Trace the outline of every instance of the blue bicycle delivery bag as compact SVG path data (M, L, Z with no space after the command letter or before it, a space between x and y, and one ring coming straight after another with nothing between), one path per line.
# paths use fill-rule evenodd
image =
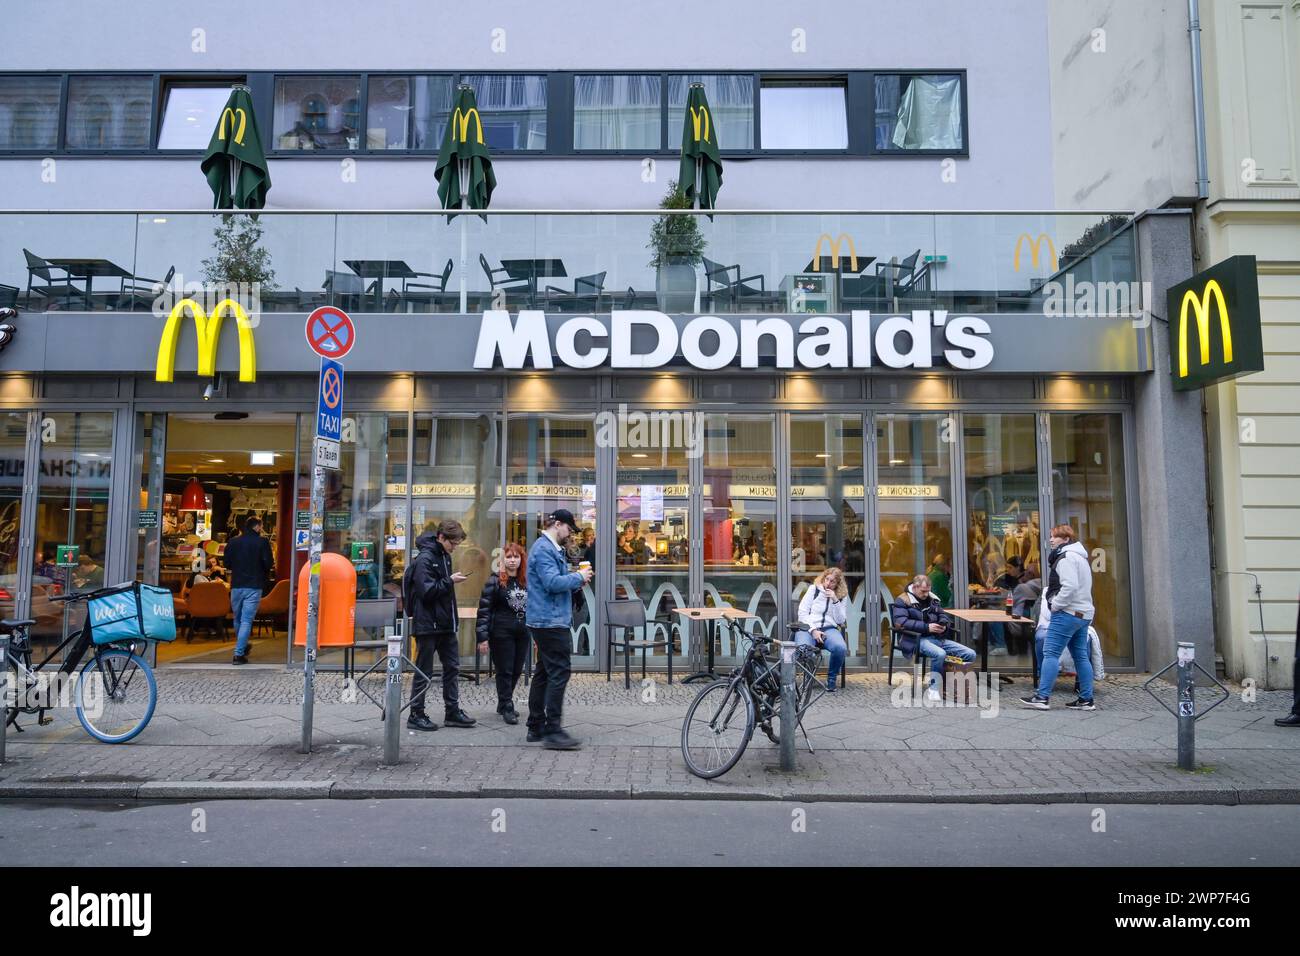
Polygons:
M173 595L169 590L135 582L129 582L87 601L93 641L97 645L133 640L172 641L177 637Z

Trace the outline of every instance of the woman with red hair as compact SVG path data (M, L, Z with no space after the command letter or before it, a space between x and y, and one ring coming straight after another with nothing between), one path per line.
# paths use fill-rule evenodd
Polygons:
M497 711L508 725L518 724L519 717L514 705L513 695L524 666L530 637L524 622L527 599L526 552L519 543L509 542L502 553L499 573L488 578L481 595L477 619L476 633L480 651L490 650L495 668L498 702Z

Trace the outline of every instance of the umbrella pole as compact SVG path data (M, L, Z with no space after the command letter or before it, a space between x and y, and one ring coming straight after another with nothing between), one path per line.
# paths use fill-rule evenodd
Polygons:
M695 161L695 187L693 193L693 209L697 210L701 209L700 194L703 172L703 157L697 157ZM701 285L700 276L697 270L695 274L695 293L693 307L693 312L699 314L701 310ZM695 218L698 226L698 217Z
M460 313L467 314L467 286L466 282L467 266L467 234L466 217L463 213L467 207L468 197L468 181L470 164L468 160L458 160L459 183L461 198L460 233Z

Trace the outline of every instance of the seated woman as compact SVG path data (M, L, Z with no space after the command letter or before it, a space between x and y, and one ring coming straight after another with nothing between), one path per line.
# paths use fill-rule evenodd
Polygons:
M799 621L809 629L798 631L795 636L796 644L813 647L824 647L830 654L827 679L827 690L832 693L836 690L837 679L847 654L847 646L844 636L847 612L847 586L841 569L833 566L822 572L800 601L798 612Z

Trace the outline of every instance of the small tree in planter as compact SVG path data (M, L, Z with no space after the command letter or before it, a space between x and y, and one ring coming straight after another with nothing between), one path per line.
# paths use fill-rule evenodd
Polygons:
M202 261L204 280L211 285L225 288L225 295L240 300L240 304L251 311L260 311L260 304L253 297L274 289L275 272L271 267L270 252L261 245L264 227L262 223L250 215L224 214L214 230L214 255Z
M697 216L660 216L652 225L648 247L654 253L649 265L657 270L656 290L659 308L665 312L685 312L691 310L694 304L696 280L695 267L700 264L706 241L700 230ZM691 209L691 204L673 180L659 205L661 209Z

